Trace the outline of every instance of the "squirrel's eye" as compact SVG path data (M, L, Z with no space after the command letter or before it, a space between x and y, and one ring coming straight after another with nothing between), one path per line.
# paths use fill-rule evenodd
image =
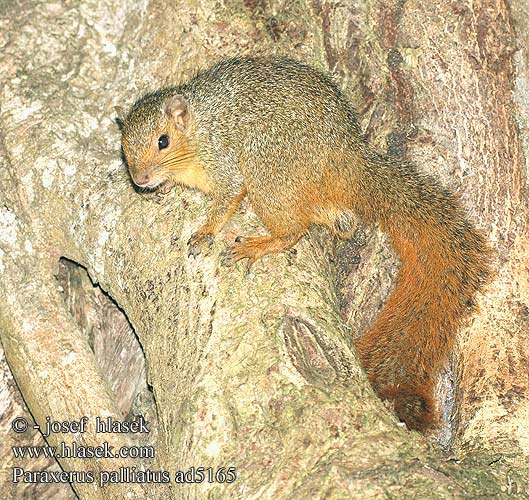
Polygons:
M159 150L161 150L167 148L169 144L169 138L168 136L164 134L165 135L160 136L158 140L158 146Z

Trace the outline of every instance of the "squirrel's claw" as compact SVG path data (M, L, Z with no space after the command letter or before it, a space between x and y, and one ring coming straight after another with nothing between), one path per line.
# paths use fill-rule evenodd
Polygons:
M248 247L244 244L247 239L241 236L239 236L235 239L235 243L228 248L223 252L222 261L222 265L226 266L231 265L243 259L248 259L246 266L246 272L249 273L252 265L257 259L250 253L246 251Z
M193 234L187 243L188 247L188 256L193 256L195 257L201 254L203 250L205 255L213 243L214 238L211 233L205 233L198 231Z

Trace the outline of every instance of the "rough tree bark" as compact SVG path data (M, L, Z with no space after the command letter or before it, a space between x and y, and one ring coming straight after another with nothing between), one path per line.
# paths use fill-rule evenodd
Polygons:
M139 440L135 435L100 436L90 425L86 433L50 435L48 444L153 444L156 460L59 459L64 471L108 471L122 466L174 471L198 467L236 467L236 482L158 485L120 484L104 487L74 481L72 485L79 498L229 498L468 498L528 496L529 362L527 336L529 320L527 167L529 95L527 8L522 2L496 2L308 1L138 2L115 0L54 3L6 0L0 8L0 274L0 333L7 361L30 412L42 428L47 416L60 421L146 413L153 432ZM317 228L297 246L297 252L264 259L247 276L243 266L223 267L218 256L234 236L263 230L249 210L240 210L206 257L187 258L186 241L204 218L206 198L179 187L158 205L134 192L119 157L119 133L113 121L113 105L130 105L137 95L192 74L195 69L228 55L259 52L289 54L333 73L358 108L367 139L394 155L406 155L459 193L474 222L488 234L496 252L496 277L478 301L478 311L461 332L458 347L443 386L446 423L441 440L450 456L418 434L407 432L371 390L357 362L352 345L383 304L399 264L376 229L360 226L351 242L336 242ZM94 295L85 273L123 310L140 342L155 408L146 401L130 408L133 388L141 393L142 363L131 346L124 361L86 332L95 330L66 291L65 265L82 280L88 297ZM10 485L13 466L40 471L50 464L14 459L7 444L2 445L2 488L16 499L25 485ZM10 422L23 408L13 403L13 391L4 396L2 427L6 443L32 444L10 430ZM128 368L120 375L114 372L119 364ZM114 383L128 377L128 386Z

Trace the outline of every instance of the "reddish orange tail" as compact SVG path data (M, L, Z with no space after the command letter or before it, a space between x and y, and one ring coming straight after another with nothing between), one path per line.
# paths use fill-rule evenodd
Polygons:
M419 182L401 195L406 198L407 206L395 202L395 208L387 208L382 217L377 218L383 229L390 234L393 246L401 261L401 266L394 289L384 308L366 334L358 340L356 347L363 365L379 395L393 401L398 416L410 428L424 431L437 425L437 415L433 395L434 386L441 367L448 359L456 332L463 318L471 311L474 295L489 275L489 249L483 236L473 228L452 196L426 177L419 177Z

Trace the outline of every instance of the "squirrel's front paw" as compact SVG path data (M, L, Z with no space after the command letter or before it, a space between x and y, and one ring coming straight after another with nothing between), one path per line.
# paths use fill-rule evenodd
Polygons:
M223 251L221 255L221 265L225 267L230 267L238 261L242 259L247 258L246 266L246 274L249 274L254 260L247 255L240 254L238 251L238 245L240 245L246 240L244 237L238 236L235 240L234 244Z
M196 231L191 237L188 241L188 256L193 256L195 257L201 254L203 250L205 255L213 243L214 238L211 233L205 233L200 231Z
M251 245L249 248L247 242L253 238L247 238L240 236L238 236L233 244L225 250L222 254L221 264L224 266L230 266L243 259L247 259L246 264L246 273L249 273L253 264L257 259L251 249Z
M254 259L249 255L245 251L246 248L245 243L248 239L243 237L239 236L235 240L235 242L223 252L223 263L226 265L230 265L242 259L248 258L253 264Z

